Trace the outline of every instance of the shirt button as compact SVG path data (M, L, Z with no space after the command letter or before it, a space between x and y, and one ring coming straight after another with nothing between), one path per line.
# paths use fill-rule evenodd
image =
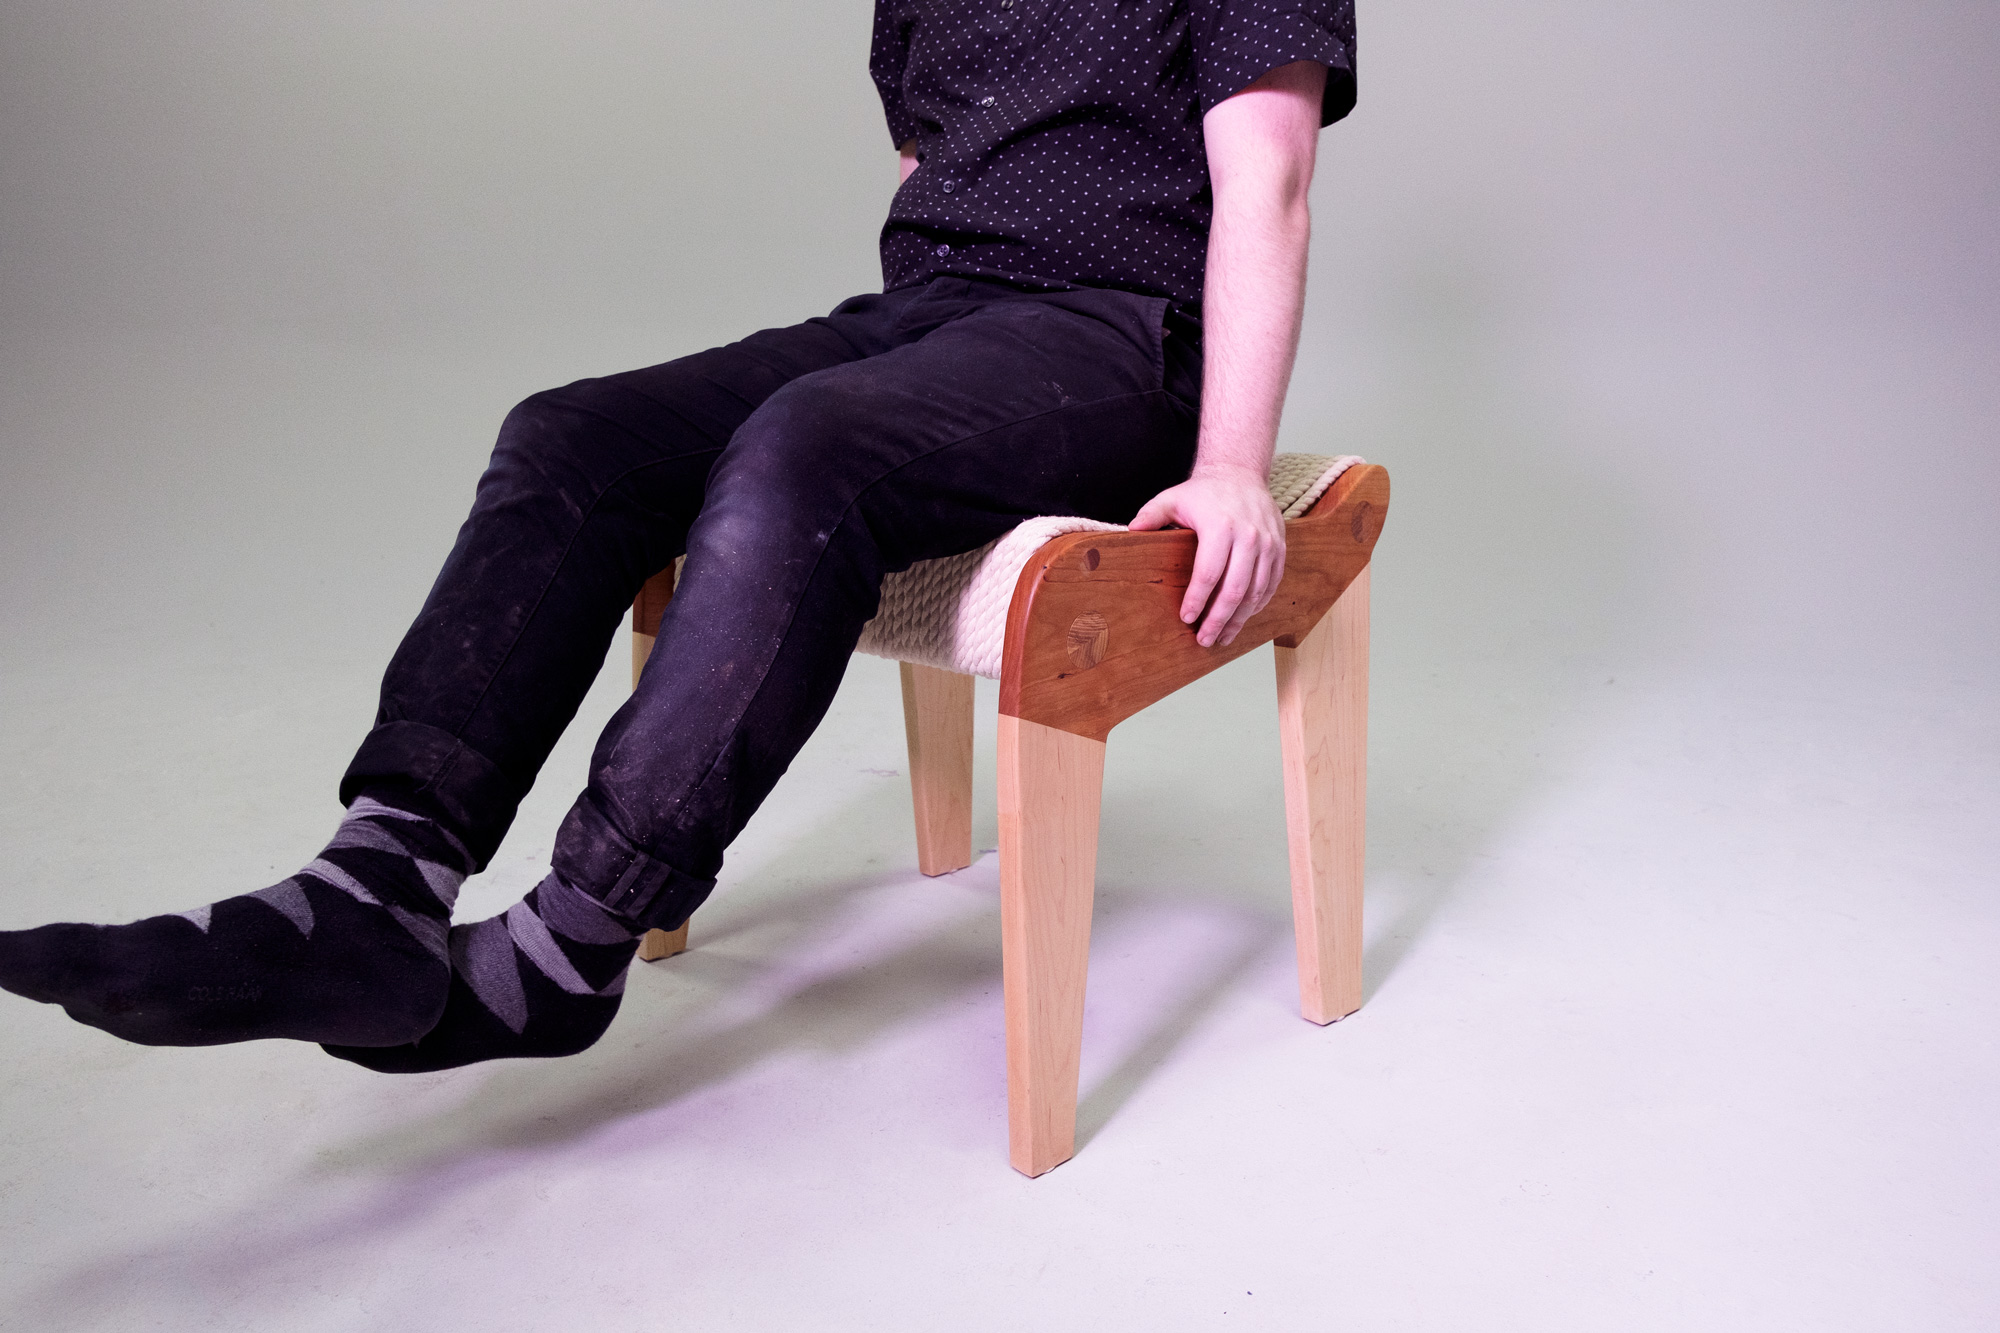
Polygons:
M1013 6L1014 0L1000 0L1000 7L1004 10L1010 10Z
M978 103L982 107L993 107L996 103L995 97L991 96L987 96Z
M938 246L935 253L939 257L947 257L951 252L951 247L947 244Z
M955 189L956 183L954 180L945 180L942 186L943 190L948 193Z

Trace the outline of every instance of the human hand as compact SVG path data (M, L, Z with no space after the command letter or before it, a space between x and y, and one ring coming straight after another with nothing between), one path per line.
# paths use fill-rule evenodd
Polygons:
M1205 647L1230 644L1246 622L1269 602L1283 574L1286 538L1281 514L1270 495L1266 476L1252 469L1235 465L1199 466L1189 480L1160 493L1140 510L1129 526L1134 530L1151 530L1176 525L1196 532L1197 548L1191 579L1179 609L1183 623L1199 623L1196 639Z

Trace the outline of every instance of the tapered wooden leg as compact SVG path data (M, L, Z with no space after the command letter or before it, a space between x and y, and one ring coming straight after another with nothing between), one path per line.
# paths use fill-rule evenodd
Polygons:
M1295 647L1275 646L1294 909L1303 1015L1314 1023L1327 1024L1358 1010L1362 997L1362 924L1366 791L1369 616L1369 574L1366 567L1323 618Z
M688 946L688 925L685 923L675 931L649 930L641 937L637 955L640 961L650 962L670 957L685 951Z
M635 601L633 610L632 681L635 689L653 648L661 616L672 597L679 564L648 579ZM684 923L676 931L649 930L640 938L637 954L639 961L656 961L684 952L688 946L688 924Z
M632 636L632 673L633 687L636 689L639 678L646 663L649 659L656 640L656 636L635 631Z
M999 810L1003 964L1011 1160L1014 1167L1032 1178L1073 1156L1083 1015L1105 743L1002 714L998 723Z
M920 871L933 877L971 865L971 813L973 774L974 678L961 673L904 662L900 666Z

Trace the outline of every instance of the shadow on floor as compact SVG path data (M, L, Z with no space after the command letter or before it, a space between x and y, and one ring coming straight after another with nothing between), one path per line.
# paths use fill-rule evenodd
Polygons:
M180 1243L102 1255L41 1287L24 1306L44 1329L185 1299L202 1290L243 1287L307 1258L317 1263L418 1227L498 1179L538 1170L545 1157L620 1121L635 1121L638 1133L595 1140L593 1154L642 1156L688 1126L686 1117L638 1121L791 1055L840 1055L957 1009L953 1039L932 1044L963 1067L944 1074L969 1115L995 1126L990 1169L1006 1173L997 870L990 855L958 876L912 887L909 872L860 874L715 909L710 935L689 953L642 971L611 1034L591 1053L568 1060L504 1065L466 1078L466 1095L449 1109L328 1149L305 1179L286 1181L232 1214L214 1217ZM1151 890L1108 885L1101 893L1096 922L1107 940L1134 923L1156 935L1186 940L1191 926L1225 947L1203 951L1124 1015L1109 1070L1089 1076L1078 1121L1084 1145L1118 1114L1284 932L1280 918L1231 912L1192 921L1162 900ZM822 856L822 838L808 835L762 869L776 879ZM825 822L836 826L855 818L851 807Z

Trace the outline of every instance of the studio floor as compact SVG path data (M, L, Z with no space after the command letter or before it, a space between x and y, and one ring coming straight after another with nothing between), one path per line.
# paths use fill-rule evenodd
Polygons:
M831 717L742 840L685 956L639 968L609 1037L582 1057L394 1079L283 1042L193 1051L134 1048L8 996L0 1035L0 1324L9 1329L418 1330L1620 1329L1982 1330L2000 1321L1999 906L2000 709L1985 681L1871 682L1662 672L1646 679L1475 669L1377 676L1365 1007L1328 1029L1297 1017L1269 657L1255 654L1121 728L1111 742L1088 1008L1079 1155L1037 1181L1006 1164L996 861L932 881L915 874L894 666L858 658ZM318 847L368 674L357 659L282 663L191 636L131 654L8 650L0 728L6 926L169 910L280 878ZM618 680L610 669L463 915L486 915L532 884ZM977 847L992 848L991 692L983 693Z

